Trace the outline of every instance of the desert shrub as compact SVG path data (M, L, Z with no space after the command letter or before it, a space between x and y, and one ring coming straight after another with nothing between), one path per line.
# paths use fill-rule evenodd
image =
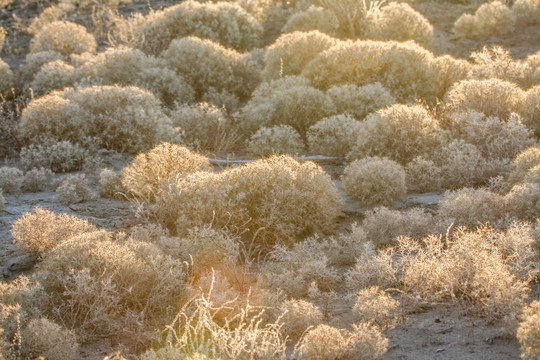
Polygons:
M9 194L20 192L23 182L24 178L23 174L19 169L12 167L7 167L5 166L0 168L0 187L4 193Z
M8 64L6 63L1 59L0 60L0 96L6 97L13 87L14 85L14 76L12 71Z
M225 170L218 174L203 172L199 172L182 178L178 178L158 195L153 211L163 224L173 228L176 221L176 230L180 232L192 226L212 223L219 228L225 226L242 227L246 229L245 236L256 236L255 243L272 243L290 244L295 242L298 237L312 233L329 231L341 209L341 200L331 178L320 167L312 162L300 163L288 156L274 156L267 159L252 162L242 166Z
M434 100L438 91L438 80L434 55L413 42L400 43L392 41L387 42L375 41L359 41L341 42L316 56L304 69L302 73L318 88L327 89L333 86L351 83L360 86L372 83L379 82L395 96L398 101L412 100L419 98Z
M524 95L524 97L518 111L523 117L524 122L534 133L538 138L540 135L540 106L538 105L540 102L540 85L538 85L529 89Z
M351 360L356 359L374 360L379 359L387 352L389 343L388 339L382 335L381 331L375 326L369 323L361 323L357 324L353 324L348 341L348 345L345 359Z
M349 115L338 115L326 118L321 120L314 125L310 127L307 133L307 141L310 151L314 153L345 158L345 157L351 150L357 139L361 125L359 121Z
M36 96L41 96L48 93L53 90L61 90L69 86L72 86L74 82L75 68L62 60L57 60L45 63L35 75L30 85Z
M183 139L185 143L193 145L194 147L209 150L226 151L234 147L238 140L237 130L231 119L226 116L224 110L207 103L201 103L194 105L185 105L178 108L172 112L170 116L174 126L178 126L182 129L184 134Z
M278 125L289 125L297 131L303 139L305 138L307 130L320 120L335 113L335 107L329 96L322 91L314 88L308 85L298 84L294 83L295 78L286 79L275 81L268 85L263 84L255 90L251 99L243 109L241 127L247 133L251 133L262 127L268 127Z
M0 211L2 211L5 207L6 202L4 197L3 196L2 189L0 189Z
M90 200L94 198L85 175L83 174L76 174L74 175L68 175L64 177L64 178L56 190L57 197L60 202L65 205L70 205Z
M117 340L122 339L123 344L134 349L148 344L155 331L172 321L176 313L188 298L184 266L178 261L164 255L152 244L127 240L115 241L110 233L103 230L80 235L58 245L51 251L42 263L36 276L43 289L45 296L40 306L43 312L53 320L57 321L74 330L81 341L104 336Z
M18 76L19 80L22 84L29 85L32 81L34 77L41 68L44 65L49 62L60 60L65 60L66 62L67 58L61 54L55 51L44 51L40 52L34 53L29 53L26 57L24 63L19 67L18 72Z
M355 322L368 323L375 325L383 329L389 328L390 327L397 322L397 318L399 315L399 302L378 287L372 287L360 291L356 296L355 302L352 309L355 320Z
M510 8L500 1L497 0L483 4L477 9L474 15L464 14L455 21L453 29L454 33L460 36L467 37L487 36L496 35L503 35L513 31L515 27L516 18Z
M26 169L30 169L39 167L43 167L51 170L56 173L63 173L67 172L78 171L82 169L86 158L90 156L87 150L83 148L80 144L67 141L61 141L57 142L46 142L43 144L31 144L21 149L20 156L21 165Z
M417 156L408 163L405 168L406 172L408 189L413 192L427 192L436 191L440 190L442 179L441 180L442 170L434 161L421 156Z
M533 25L540 23L540 2L537 0L516 0L513 4L511 9L516 18L516 24Z
M22 333L23 347L25 355L29 358L34 358L41 356L51 360L74 360L78 355L79 346L75 334L70 330L64 329L59 325L45 318L39 318L30 321Z
M46 185L48 180L53 173L48 169L42 168L35 168L25 173L24 178L22 185L22 190L29 192L36 192L43 191Z
M322 7L316 6L311 6L306 10L293 13L288 19L286 23L281 30L282 33L291 33L297 31L307 32L315 30L333 36L337 35L337 31L339 26L339 20L335 14L331 11Z
M528 170L523 180L526 183L540 183L540 165L536 165Z
M509 214L518 219L533 221L537 219L540 212L540 183L523 183L521 184L517 184L513 186L508 194L506 194L505 199L506 207Z
M37 207L32 212L24 214L15 221L11 229L11 233L18 248L25 252L37 257L42 257L53 248L75 236L88 232L94 231L96 228L86 220L65 214L56 214L52 211Z
M164 113L158 100L153 94L135 87L98 86L76 89L70 88L60 92L53 92L43 97L32 100L24 110L19 125L19 138L24 145L28 145L40 137L46 137L58 140L68 140L74 142L81 142L86 138L93 137L94 146L123 151L136 152L147 148L159 142L178 137L178 131L172 128L170 120Z
M390 40L403 41L412 40L425 47L429 47L433 37L433 27L425 17L420 13L414 10L410 5L405 2L392 2L385 6L381 7L374 17L370 22L370 25L367 30L367 37L376 40Z
M210 171L211 169L208 158L202 155L196 153L183 146L167 143L163 143L156 146L148 152L137 155L133 160L122 172L122 176L121 180L123 187L132 195L144 199L151 200L157 195L160 184L176 176L183 176L200 171Z
M436 71L438 74L439 89L437 95L438 99L442 99L450 87L454 84L466 78L472 66L469 62L463 59L458 59L449 55L437 56L435 62Z
M4 44L5 36L6 36L6 32L3 27L0 26L0 51L1 51Z
M470 228L475 228L482 224L489 223L496 225L504 220L505 215L504 198L499 194L483 189L462 188L458 190L446 192L439 202L438 209L438 216L441 222L446 226L453 224L457 226L466 226Z
M419 238L423 237L433 232L433 228L434 222L431 215L430 215L420 208L412 208L406 211L393 210L385 207L379 207L367 212L361 226L365 233L366 239L373 243L377 247L393 244L396 238L401 235Z
M529 147L521 152L514 158L511 171L508 176L509 182L515 184L523 181L526 176L528 171L538 165L540 165L540 147Z
M461 111L472 110L483 113L487 116L496 116L505 121L512 112L519 112L520 105L523 100L524 92L516 85L512 83L494 78L485 80L464 80L456 84L450 89L446 95L444 103L446 108L449 112L457 112Z
M305 330L312 326L316 326L321 324L323 320L323 314L318 307L308 301L292 299L286 301L281 304L280 309L284 315L279 319L282 324L281 329L282 333L293 341L297 341L301 337Z
M143 38L142 47L147 53L157 54L166 49L174 39L189 36L194 36L215 41L228 48L232 48L242 51L249 50L256 47L259 43L262 30L256 19L243 10L239 5L231 2L203 3L195 1L186 1L181 3L150 14L146 18L144 22L135 31Z
M368 116L359 129L356 143L348 157L355 159L370 156L385 156L401 163L405 164L420 155L431 152L438 147L442 140L443 132L438 123L425 108L419 105L411 106L396 104Z
M87 32L83 26L67 21L56 21L45 26L35 35L30 44L30 52L35 53L45 51L54 51L66 56L73 54L80 54L86 52L92 53L96 51L96 42L93 36Z
M395 99L386 88L379 83L375 83L359 86L348 84L331 87L327 92L336 107L336 114L347 113L359 120L361 120L369 114L378 110L392 105L396 103Z
M226 90L240 97L247 97L258 84L259 71L256 65L246 56L239 53L232 49L225 48L221 45L210 40L204 40L194 37L187 37L172 41L168 48L159 55L168 67L184 77L189 84L193 87L196 97L200 98L204 93L213 89L219 92Z
M522 317L522 319L517 330L517 338L520 344L521 350L521 358L525 360L532 360L537 359L540 355L540 301L534 301L525 308Z
M113 170L105 168L106 169L101 170L99 174L98 187L98 191L99 195L103 198L111 198L118 197L121 192L122 192L123 188L121 181L121 177L119 173L118 173Z
M372 157L368 157L363 159L354 161L345 168L342 179L343 187L348 194L358 199L367 206L383 204L388 204L400 199L405 196L407 191L405 171L401 165L387 158Z
M248 149L255 154L262 156L272 154L297 154L303 152L304 146L301 138L297 131L288 125L280 125L269 128L265 127L260 128L257 132L252 135L247 144Z
M508 120L503 120L495 116L487 116L482 113L472 110L467 112L451 114L450 125L453 129L453 137L461 139L467 143L472 144L479 150L484 158L490 159L513 158L524 149L537 143L532 133L523 123L520 116L514 113L509 116Z
M335 45L339 41L316 30L308 32L294 32L289 34L285 34L280 37L271 45L267 49L264 56L265 64L263 72L263 77L267 80L273 80L292 75L299 75L308 63L314 59L319 54Z

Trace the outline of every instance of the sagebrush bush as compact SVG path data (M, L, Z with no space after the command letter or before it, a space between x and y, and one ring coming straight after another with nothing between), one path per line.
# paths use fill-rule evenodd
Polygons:
M42 144L38 143L21 148L20 159L22 166L26 169L41 167L51 170L56 173L62 173L82 170L86 159L90 156L89 152L78 143L73 143L69 141L61 141L57 142L51 141L46 141Z
M516 18L516 24L532 25L536 25L540 23L540 2L537 0L516 0L513 4L511 9Z
M98 188L98 192L101 197L106 198L110 198L119 197L124 190L121 181L121 175L115 171L110 169L105 168L99 172Z
M345 169L342 178L343 187L349 195L356 198L368 206L390 204L400 199L405 196L407 191L405 170L401 165L387 158L371 157L361 159L351 162Z
M256 155L263 156L273 154L290 154L292 155L302 153L304 149L304 145L300 136L297 131L288 125L279 125L272 127L262 127L257 132L252 135L247 143L247 148Z
M538 105L540 101L540 85L531 88L525 93L518 111L523 117L524 122L534 133L538 138L540 135L540 108Z
M10 66L1 59L0 60L0 95L6 97L11 91L11 90L14 86L14 76Z
M378 287L372 287L360 291L356 295L355 302L352 309L355 321L355 322L368 323L375 325L382 329L386 329L397 323L399 314L399 302Z
M156 146L147 152L137 155L128 166L123 169L121 181L122 185L130 195L147 200L151 200L159 194L159 188L161 184L176 176L184 177L192 173L199 171L212 171L208 158L202 155L196 153L183 146L169 143L163 143Z
M215 41L228 48L232 48L242 51L249 50L259 45L262 29L257 20L236 3L228 2L200 2L191 0L148 14L144 21L135 31L142 39L142 49L148 53L157 54L166 49L173 40L188 36L194 36Z
M439 86L435 58L433 54L413 42L400 43L392 41L343 41L316 56L304 69L302 73L317 87L323 89L328 89L333 86L351 83L360 86L372 83L379 82L395 96L398 101L412 100L419 98L434 100L437 95Z
M225 109L206 103L200 103L195 105L187 105L181 106L174 110L170 116L174 126L178 126L182 129L184 142L198 148L206 150L227 151L234 147L238 141L238 136L236 126L226 114Z
M20 192L24 179L23 173L18 168L3 166L5 167L0 167L0 190L1 188L5 194L11 194Z
M388 90L379 83L374 83L362 86L358 86L350 84L332 87L327 91L327 95L331 98L335 105L337 114L347 113L359 120L361 120L369 114L378 110L392 105L396 103L395 99Z
M521 152L514 158L511 171L508 176L508 179L511 184L515 184L523 181L526 176L528 171L533 168L540 164L540 147L529 147Z
M77 174L73 175L66 175L56 190L58 201L67 206L78 203L91 200L94 198L93 194L89 186L87 178L84 174Z
M510 8L501 1L496 0L481 5L473 15L468 14L464 14L454 22L453 32L459 36L468 37L488 36L497 35L503 35L513 31L515 27L516 21L515 15Z
M37 207L31 212L25 213L13 223L11 230L15 245L22 251L42 259L49 250L75 236L96 230L96 229L91 223L84 219L62 213L57 215L52 211Z
M304 300L291 299L283 302L280 306L280 309L284 315L279 319L282 325L281 329L282 333L294 342L298 340L301 337L305 330L312 326L320 325L323 321L323 313L316 305Z
M540 358L540 301L534 301L525 308L522 316L522 320L517 329L517 338L520 344L521 350L521 358L525 360L532 360Z
M24 178L22 185L22 190L29 192L39 192L44 190L47 184L48 180L52 175L52 173L49 169L41 168L35 168L25 173Z
M40 137L45 137L59 141L81 142L88 138L93 138L93 145L119 151L137 152L148 148L159 142L178 139L178 130L173 128L169 119L162 110L159 100L151 93L135 87L101 86L94 86L89 88L73 89L69 88L60 92L53 92L43 97L32 100L24 110L19 123L18 136L23 145L29 145L34 142Z
M254 242L261 244L293 244L298 238L312 233L328 231L341 211L341 202L337 190L330 177L317 165L312 162L301 163L288 156L274 156L267 159L255 161L239 167L228 169L219 173L198 172L172 181L168 187L162 190L156 200L153 210L159 220L164 224L180 232L189 227L211 223L219 228L227 226L240 227L247 229L245 236L255 236Z
M97 44L92 34L88 33L84 27L75 23L66 21L56 21L44 26L32 39L30 45L30 53L36 53L46 51L54 51L65 56L73 54L80 54L86 52L95 53Z
M68 58L57 52L49 50L50 51L43 51L35 53L29 53L26 57L24 63L19 67L18 72L18 78L20 82L24 85L28 86L32 81L34 77L41 68L45 63L61 60L66 61Z
M36 96L41 96L46 94L53 90L62 90L67 87L72 86L75 82L75 68L62 60L58 60L45 63L35 75L33 80L29 85Z
M315 30L316 31L300 32L300 31L282 35L271 45L267 49L264 56L265 64L263 75L266 81L278 79L286 76L299 75L308 63L314 59L319 54L335 45L339 41L327 35Z
M281 30L282 33L291 33L297 31L307 32L316 30L332 36L336 36L338 32L339 20L333 11L317 6L310 6L307 10L299 11L292 14L288 19L286 23Z
M507 210L514 218L532 221L536 220L540 211L540 183L524 183L520 184L517 184L512 187L510 191L505 197L505 201Z
M6 202L2 192L2 190L0 187L0 211L4 210Z
M116 241L111 234L105 231L98 231L80 235L60 244L50 251L42 263L36 277L42 287L45 296L40 303L40 307L44 314L74 330L81 341L87 341L96 337L106 336L117 341L121 339L123 344L133 350L140 349L148 344L155 332L171 322L177 312L189 297L185 277L185 269L183 264L161 253L155 245L130 240Z
M24 354L29 358L35 358L41 356L51 360L73 360L78 356L79 348L75 334L70 330L68 330L46 318L32 319L22 332L22 346Z
M326 118L321 120L314 125L310 127L307 133L307 141L309 148L312 153L345 158L347 154L351 151L359 135L361 124L359 121L349 115L338 115Z
M466 78L472 66L472 64L466 60L455 58L449 55L437 56L435 62L435 66L438 77L438 85L439 89L437 95L438 99L442 99L450 87L454 84Z
M348 158L356 159L371 156L388 157L404 165L419 155L432 152L442 142L443 132L438 122L425 108L420 105L411 106L396 104L368 116L361 124L357 136L357 140Z
M428 192L437 191L441 188L442 178L441 180L442 170L434 161L421 156L417 156L408 163L405 168L406 172L408 189L412 192Z

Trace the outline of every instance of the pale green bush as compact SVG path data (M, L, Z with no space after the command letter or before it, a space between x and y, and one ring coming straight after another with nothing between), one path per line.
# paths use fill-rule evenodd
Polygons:
M43 97L32 100L24 110L19 123L18 136L23 145L28 145L36 141L40 137L46 137L60 141L68 140L74 142L80 142L93 136L93 145L121 151L135 152L146 149L162 141L177 140L179 135L177 129L172 128L170 120L164 113L158 100L153 94L135 87L98 86L88 88L74 89L70 88L60 92L53 92Z
M337 44L338 40L331 37L316 30L312 31L304 32L299 31L282 35L271 45L267 49L264 56L265 64L263 75L267 81L273 80L292 75L299 75L308 63L314 59L319 54Z
M351 83L360 86L375 82L379 82L385 87L400 101L422 98L428 100L434 100L438 92L438 79L434 55L413 42L400 43L392 41L387 42L375 41L344 41L321 53L305 67L302 73L318 88L327 89L333 86Z
M12 71L7 63L5 63L1 58L0 60L0 96L7 96L11 91L14 85L14 76Z
M81 342L105 336L116 341L122 339L122 344L134 350L143 348L148 345L155 332L171 322L177 312L189 297L186 286L184 265L178 261L162 254L155 245L130 240L116 241L111 234L105 231L98 231L80 235L60 244L50 251L40 267L36 277L45 295L39 305L45 315L75 331Z
M44 190L48 180L51 177L52 173L49 169L41 168L35 168L25 173L24 178L22 185L22 190L29 192L39 192Z
M521 184L517 184L513 186L508 194L506 194L505 199L507 210L512 216L518 219L533 221L537 219L540 212L540 183L523 183Z
M26 169L41 167L51 170L56 173L60 173L78 171L82 169L86 158L90 156L89 152L79 144L68 141L61 141L57 142L46 142L43 144L31 144L21 149L20 156L21 165Z
M382 329L386 329L397 323L399 314L399 302L378 287L372 287L360 291L356 296L356 299L352 309L355 321L356 322L369 323L377 326Z
M438 99L442 99L450 87L454 84L466 78L472 66L467 60L455 58L449 55L437 56L435 62L435 67L438 74L439 89L437 95Z
M538 85L529 89L525 94L518 111L523 117L524 122L534 133L538 137L540 134L540 106L538 105L540 102L540 85Z
M499 0L495 0L481 5L476 11L474 15L464 14L454 22L453 32L459 36L468 37L503 35L513 31L516 23L516 18L511 9Z
M362 158L368 156L384 156L405 164L420 155L431 152L439 146L442 141L443 133L438 121L421 105L411 106L396 104L370 115L362 122L358 132L357 140L349 156L353 159Z
M52 360L73 360L78 356L79 348L75 334L70 330L68 330L46 318L32 319L22 332L22 346L24 354L29 358L35 358L40 356Z
M531 169L540 164L540 147L529 147L521 152L514 158L511 171L508 176L509 181L512 185L523 181L525 178L529 169Z
M183 146L167 143L163 143L156 146L148 152L137 155L128 166L126 166L122 172L121 182L123 187L133 196L147 200L153 200L159 193L159 188L162 183L166 182L174 177L183 176L200 171L211 171L211 167L208 158L202 155L196 153Z
M413 192L426 192L437 191L440 189L442 181L441 177L442 173L442 169L433 161L422 156L418 156L408 163L405 168L406 172L408 189Z
M521 350L521 358L525 360L532 360L540 358L540 301L534 301L526 307L523 313L521 321L517 330L517 338L520 344Z
M404 197L407 191L405 171L401 165L387 158L372 157L368 157L363 159L354 161L345 168L342 178L343 187L349 195L356 198L367 206L385 204L390 204Z
M284 302L280 305L280 309L283 315L280 319L282 325L281 330L282 333L294 342L298 340L309 327L320 325L323 321L323 313L316 305L304 300L291 299Z
M1 188L5 194L11 194L20 192L23 183L24 177L22 172L18 168L4 166L0 168L0 190Z
M307 32L316 30L329 35L334 36L338 35L339 21L335 13L330 10L317 6L311 6L306 10L296 12L291 15L284 26L281 30L282 33L291 33L297 31Z
M337 115L331 117L325 118L321 120L314 125L310 127L307 133L307 141L310 151L313 153L344 158L350 152L358 137L361 124L359 121L348 115Z
M232 48L242 51L249 50L259 45L262 29L257 20L250 15L236 3L226 2L201 2L189 0L160 11L153 12L146 16L145 21L134 30L142 39L142 49L148 53L157 54L166 49L173 40L188 36L194 36L215 41L228 48Z
M269 128L265 127L260 128L257 132L252 135L247 143L247 148L256 155L263 156L273 154L293 154L291 155L302 153L304 149L304 145L300 136L297 131L288 125L280 125Z
M96 42L93 35L89 34L83 26L67 21L56 21L45 26L32 38L30 45L30 53L36 53L46 51L54 51L66 56L88 52L92 53L96 51Z
M87 180L85 174L77 174L75 175L66 175L56 190L57 197L60 202L65 205L70 205L86 201L92 200L94 197L90 188Z
M536 0L516 0L513 4L511 9L516 19L516 24L531 25L536 25L540 23L540 1Z
M247 236L255 236L256 243L268 243L293 244L299 237L313 233L329 231L341 210L341 200L331 178L317 165L312 162L300 163L287 156L274 156L267 159L256 161L239 167L228 169L217 174L204 172L200 172L177 179L160 192L152 209L159 220L170 228L176 226L178 232L193 226L211 223L218 228L228 226L245 228Z
M58 215L52 211L37 207L32 212L24 214L14 222L11 231L16 246L22 251L42 259L49 250L75 236L96 230L94 226L86 220L62 213Z
M381 109L392 105L396 103L395 99L386 88L379 83L375 83L359 86L348 84L331 87L327 92L336 107L336 114L347 113L359 120L361 120L369 114Z

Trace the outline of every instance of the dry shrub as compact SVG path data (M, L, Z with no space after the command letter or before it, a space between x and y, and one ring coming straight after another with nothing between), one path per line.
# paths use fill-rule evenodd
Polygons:
M236 126L225 113L225 109L206 103L201 103L193 105L185 105L176 109L170 116L174 126L179 126L183 131L183 139L185 143L190 144L196 148L207 150L226 151L234 147L238 141L238 136Z
M442 99L450 87L454 84L466 78L472 66L469 62L463 59L457 59L449 55L442 55L444 56L439 56L435 59L436 65L435 65L438 75L439 89L437 95L438 99Z
M293 13L288 19L286 23L281 30L282 33L291 33L297 31L307 32L312 31L317 31L334 36L337 35L339 24L339 20L333 11L318 6L311 6L306 10Z
M176 225L176 231L182 232L189 227L211 223L219 228L229 226L247 229L245 236L254 236L255 243L272 243L292 244L300 237L313 233L330 231L341 210L341 202L337 190L330 177L321 167L312 162L300 163L289 156L274 156L267 159L252 162L242 166L225 170L218 174L205 172L200 172L173 180L160 193L153 208L153 212L161 222L169 227Z
M294 82L297 78L291 78L287 77L268 84L264 83L255 90L251 99L243 109L241 127L246 133L251 133L262 127L266 127L278 125L288 125L293 128L304 138L309 127L313 125L325 117L335 114L335 107L330 97L322 91L302 83L301 78L299 83Z
M260 81L259 67L250 59L249 55L243 55L232 49L227 48L210 40L204 40L194 37L187 37L172 41L168 48L159 55L170 69L184 77L194 90L197 99L201 98L206 92L213 91L221 92L225 90L241 98L247 98Z
M525 360L532 360L540 358L540 301L534 301L524 309L521 321L517 330L517 338L520 344L521 350L521 358Z
M359 129L356 143L348 157L356 159L368 156L383 156L388 157L402 164L406 164L417 156L432 152L442 141L443 131L440 127L438 122L424 107L417 105L411 106L396 104L368 116Z
M523 120L526 125L531 129L538 138L540 135L540 106L538 105L540 102L540 85L538 85L529 89L525 94L519 109L519 113L523 116Z
M20 192L24 179L23 173L19 169L12 167L0 167L0 190L1 188L5 194L11 194Z
M87 88L75 89L70 88L60 92L53 92L43 97L32 100L25 109L21 117L18 136L23 145L28 145L36 141L40 137L46 137L59 141L83 142L85 139L92 138L94 146L123 151L135 152L146 149L159 142L179 138L178 130L173 128L169 119L164 113L158 100L153 94L135 87L95 86Z
M383 207L379 207L367 212L361 226L365 233L366 238L376 246L379 247L394 243L396 238L401 235L419 238L423 237L429 234L433 231L434 224L433 217L420 208L414 208L404 211L394 210Z
M343 186L347 194L358 199L364 204L368 206L390 204L404 197L407 191L405 170L401 165L387 158L372 157L368 157L363 159L353 161L345 168L342 180Z
M505 199L507 210L514 218L532 221L536 220L540 211L540 183L523 183L514 185L508 194L506 194Z
M64 56L68 56L72 54L80 54L86 52L94 53L96 50L96 42L93 36L87 32L83 26L67 21L56 21L45 26L35 35L30 44L30 53L36 53L46 51L54 51Z
M322 119L314 125L310 127L307 133L307 141L310 151L313 153L344 158L350 152L358 137L361 124L359 121L347 114L348 115L338 115Z
M0 211L2 211L5 207L6 202L4 197L3 196L2 190L0 187Z
M305 67L305 66L322 52L334 46L339 41L316 30L315 31L305 32L300 31L282 35L271 45L267 49L264 56L265 66L263 72L263 76L267 81L273 80L292 75L299 75Z
M452 112L459 112L472 110L483 113L487 116L495 116L502 120L506 120L512 112L519 112L520 105L523 101L524 93L518 86L512 83L498 79L494 78L485 80L464 80L454 85L446 94L444 103L447 111Z
M133 160L122 172L122 177L121 181L124 188L133 196L148 200L153 200L155 196L159 194L158 190L161 184L176 176L184 177L189 174L199 171L211 171L211 167L208 158L202 155L196 153L183 146L167 143L163 143L146 152L137 155Z
M45 318L41 318L31 320L21 334L23 350L24 354L29 358L35 358L39 356L52 360L73 360L78 356L79 348L75 334L70 330L65 329L61 326Z
M63 204L68 206L74 204L91 200L94 198L85 175L83 174L77 174L73 175L68 175L64 177L64 178L56 190L57 197L59 201Z
M516 17L510 8L500 1L496 0L488 3L482 4L476 11L474 15L464 14L454 22L453 32L459 36L468 37L488 36L497 35L504 35L515 30Z
M442 173L442 169L433 161L422 156L417 156L406 165L407 186L410 192L431 192L440 190L442 181L441 177Z
M69 141L61 141L57 142L51 141L46 141L42 144L31 144L21 149L20 156L21 165L26 169L41 167L51 170L56 173L62 173L82 170L85 160L90 156L89 152L78 143L73 143Z
M281 304L280 309L283 314L280 319L282 325L281 330L283 334L294 342L300 338L306 329L310 327L320 325L323 321L323 314L319 308L310 302L304 300L290 299Z
M336 107L336 114L348 113L360 121L369 114L378 110L392 105L396 103L395 99L387 89L379 83L375 83L362 86L358 86L350 84L343 84L345 85L331 87L327 92Z
M508 181L512 184L516 184L522 182L525 178L529 170L535 167L540 164L540 147L529 147L521 152L514 158L511 171L508 176Z
M293 154L291 155L302 153L304 149L304 145L300 136L295 129L288 125L279 125L270 128L264 127L261 128L251 136L247 144L248 149L255 154L262 156L273 154Z
M48 180L52 176L52 172L48 169L42 168L35 168L25 173L24 178L22 185L22 190L29 192L39 192L44 190Z
M443 226L447 226L451 224L458 226L466 226L470 228L475 228L482 224L489 223L496 225L505 219L506 211L504 204L504 198L499 194L483 189L462 188L458 190L446 192L439 202L438 211L438 216Z
M413 42L400 43L392 41L387 42L375 41L343 41L316 56L304 69L302 73L318 88L327 89L333 86L351 83L360 86L376 82L380 82L387 89L400 101L413 100L417 98L432 100L437 96L439 86L434 55Z
M101 170L99 174L98 187L98 191L99 195L103 198L111 198L118 197L124 190L121 182L121 178L120 174L110 169L104 168L106 169Z
M405 2L392 2L380 8L380 11L376 12L374 17L370 22L370 26L368 27L366 37L376 40L390 40L403 41L412 40L425 47L430 47L433 36L433 27L427 19L420 13L414 10L410 5Z
M67 60L67 58L61 54L55 51L41 51L43 52L31 53L27 54L24 63L19 67L18 72L18 78L21 83L25 85L29 85L32 81L34 77L41 68L45 63L61 60Z
M389 344L389 339L384 336L379 329L379 328L369 323L360 323L358 324L353 324L348 341L348 348L346 354L345 359L350 360L356 359L375 360L380 359L387 352Z
M96 229L93 225L86 220L65 214L56 214L52 211L37 207L32 212L24 214L14 222L11 231L15 245L24 252L32 255L41 258L51 249L75 236L90 232Z
M135 31L143 40L141 47L147 53L157 54L166 49L173 40L188 36L194 36L214 41L228 48L232 48L242 51L249 50L259 45L262 29L257 20L250 15L236 3L227 2L205 3L189 0L160 11L150 13L145 20Z
M7 97L14 85L14 76L12 71L10 68L10 66L1 59L0 60L0 96Z
M516 0L512 6L512 11L516 18L516 24L532 25L536 25L540 23L540 2L537 0Z
M67 87L72 86L75 82L75 68L69 64L61 60L57 60L45 63L35 75L33 81L29 84L36 96L41 96L48 93L53 90L61 90Z
M87 341L96 337L106 337L119 341L134 350L147 345L156 331L173 320L175 314L189 297L186 286L184 265L178 261L164 255L152 244L129 240L115 241L110 233L102 230L77 236L55 247L42 263L36 276L43 289L44 296L39 306L47 316L74 330L81 341Z
M377 326L382 329L386 329L397 323L400 303L378 287L372 287L360 291L356 296L356 299L352 309L355 320L355 322L369 323Z

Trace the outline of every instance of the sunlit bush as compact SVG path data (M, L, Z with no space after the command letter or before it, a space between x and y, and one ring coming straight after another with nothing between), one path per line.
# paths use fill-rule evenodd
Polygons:
M280 309L284 314L280 320L282 324L281 330L284 335L289 337L293 342L298 340L301 337L305 330L312 326L316 326L321 324L323 320L323 313L318 307L308 301L292 299L286 301L281 304Z
M532 360L540 358L540 301L534 301L526 307L522 316L522 320L517 330L517 338L520 344L521 350L521 358L525 360Z
M12 71L7 63L5 63L1 58L0 61L0 95L4 96L4 97L8 95L14 85L14 76Z
M41 168L35 168L25 173L24 178L22 185L22 190L29 192L39 192L44 190L47 183L52 173L49 169Z
M540 106L538 105L540 102L540 85L538 85L529 89L524 95L524 97L518 111L523 117L523 121L534 133L537 137L540 136Z
M449 55L438 56L435 60L436 63L435 67L438 74L439 89L437 95L438 99L442 99L448 90L453 84L466 78L472 66L467 60L455 58Z
M536 182L537 183L523 183L514 185L508 194L506 194L505 199L507 210L512 216L518 219L533 221L537 219L540 212L540 183Z
M335 86L328 89L327 94L331 98L335 105L337 114L346 113L351 115L360 121L369 114L378 110L397 103L395 99L388 90L379 83L374 83L362 86L358 86L350 84Z
M361 126L359 121L348 115L337 115L331 117L325 118L321 120L314 125L310 127L307 133L307 141L311 152L328 156L345 157L351 150L355 143L359 135L359 130Z
M247 144L248 149L255 154L262 156L273 154L289 154L293 155L301 153L304 149L304 145L298 132L288 125L278 125L271 128L263 127L251 136Z
M65 176L56 190L57 197L59 201L63 204L68 206L74 204L86 201L92 200L94 196L89 186L88 180L84 174L76 174L74 175L67 175Z
M360 291L356 296L355 304L352 309L355 321L365 323L369 323L378 326L379 328L386 329L397 323L399 314L399 302L378 287L372 287Z
M0 167L0 190L1 188L5 194L11 194L20 192L22 185L24 179L22 171L17 168L4 166L5 167Z
M78 54L86 52L95 52L97 45L93 35L89 34L83 26L67 21L60 21L50 23L44 27L35 35L30 44L30 53L36 53L46 51L54 51L66 56L73 54Z
M515 184L523 181L526 176L528 171L538 165L540 165L540 147L531 147L526 149L521 152L514 158L511 171L508 176L510 183Z
M79 350L79 345L76 337L74 333L51 321L46 318L32 319L22 332L22 343L23 353L29 358L35 358L41 356L51 360L73 360L78 356Z
M121 177L118 173L113 170L105 168L99 172L98 188L98 192L100 197L105 198L109 198L120 197L124 189L121 183Z
M483 4L477 9L474 15L464 14L454 23L453 31L458 35L468 37L499 35L503 35L513 31L515 27L516 19L514 14L510 8L500 1L497 0Z
M281 31L284 33L289 33L297 31L302 31L304 32L316 30L329 35L334 36L338 35L339 21L335 13L330 10L317 6L312 6L305 10L293 13L289 18Z
M425 158L422 156L418 156L408 163L405 168L406 172L408 189L413 192L427 192L436 191L440 189L442 181L441 177L442 173L442 170L433 160Z
M49 169L56 173L61 173L74 171L78 171L82 169L86 158L90 156L88 150L83 148L80 144L67 141L49 142L33 144L22 148L20 154L20 159L21 163L25 169L30 169L38 167Z
M534 25L540 23L540 2L537 0L516 0L513 4L511 9L516 18L516 24Z
M26 57L24 63L19 67L18 72L18 78L21 83L28 86L32 81L34 77L41 68L44 65L49 62L60 60L66 61L67 57L55 51L48 50L50 51L43 51L35 53L29 53Z

